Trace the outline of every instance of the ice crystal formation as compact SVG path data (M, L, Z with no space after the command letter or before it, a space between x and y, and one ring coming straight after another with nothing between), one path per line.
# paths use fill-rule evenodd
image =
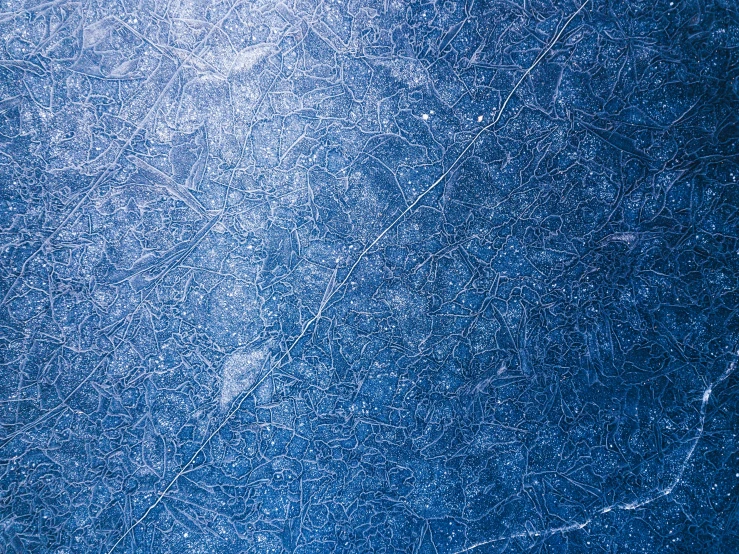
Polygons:
M739 142L739 11L734 0L2 0L0 11L0 553L203 554L711 553L739 553Z

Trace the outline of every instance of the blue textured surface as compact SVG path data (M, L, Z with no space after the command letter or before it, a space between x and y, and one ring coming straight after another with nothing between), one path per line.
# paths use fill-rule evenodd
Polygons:
M414 553L730 553L739 552L739 188L739 13L733 0L636 1L464 0L423 3L391 0L217 2L202 0L2 1L0 19L0 553Z

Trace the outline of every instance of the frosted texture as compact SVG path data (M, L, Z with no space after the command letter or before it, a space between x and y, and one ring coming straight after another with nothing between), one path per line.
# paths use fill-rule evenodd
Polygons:
M304 0L85 0L4 0L0 10L0 553L412 554L501 553L739 553L739 187L739 11L730 0Z

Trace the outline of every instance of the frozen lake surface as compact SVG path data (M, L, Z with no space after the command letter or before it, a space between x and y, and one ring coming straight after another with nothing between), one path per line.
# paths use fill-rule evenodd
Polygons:
M3 0L0 14L0 553L201 554L712 553L739 552L739 143L739 11L732 0L266 0L60 0Z

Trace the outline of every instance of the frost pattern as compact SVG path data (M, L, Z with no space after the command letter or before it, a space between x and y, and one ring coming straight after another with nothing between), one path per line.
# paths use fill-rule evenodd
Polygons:
M223 367L220 403L222 409L228 407L232 400L243 392L251 390L265 371L265 363L268 359L268 352L261 350L246 352L237 352L226 358ZM259 400L269 401L269 392L264 383L257 390L253 392Z
M253 553L732 552L738 550L739 362L739 164L739 17L731 1L471 0L224 1L176 0L138 2L9 0L0 12L0 553Z

